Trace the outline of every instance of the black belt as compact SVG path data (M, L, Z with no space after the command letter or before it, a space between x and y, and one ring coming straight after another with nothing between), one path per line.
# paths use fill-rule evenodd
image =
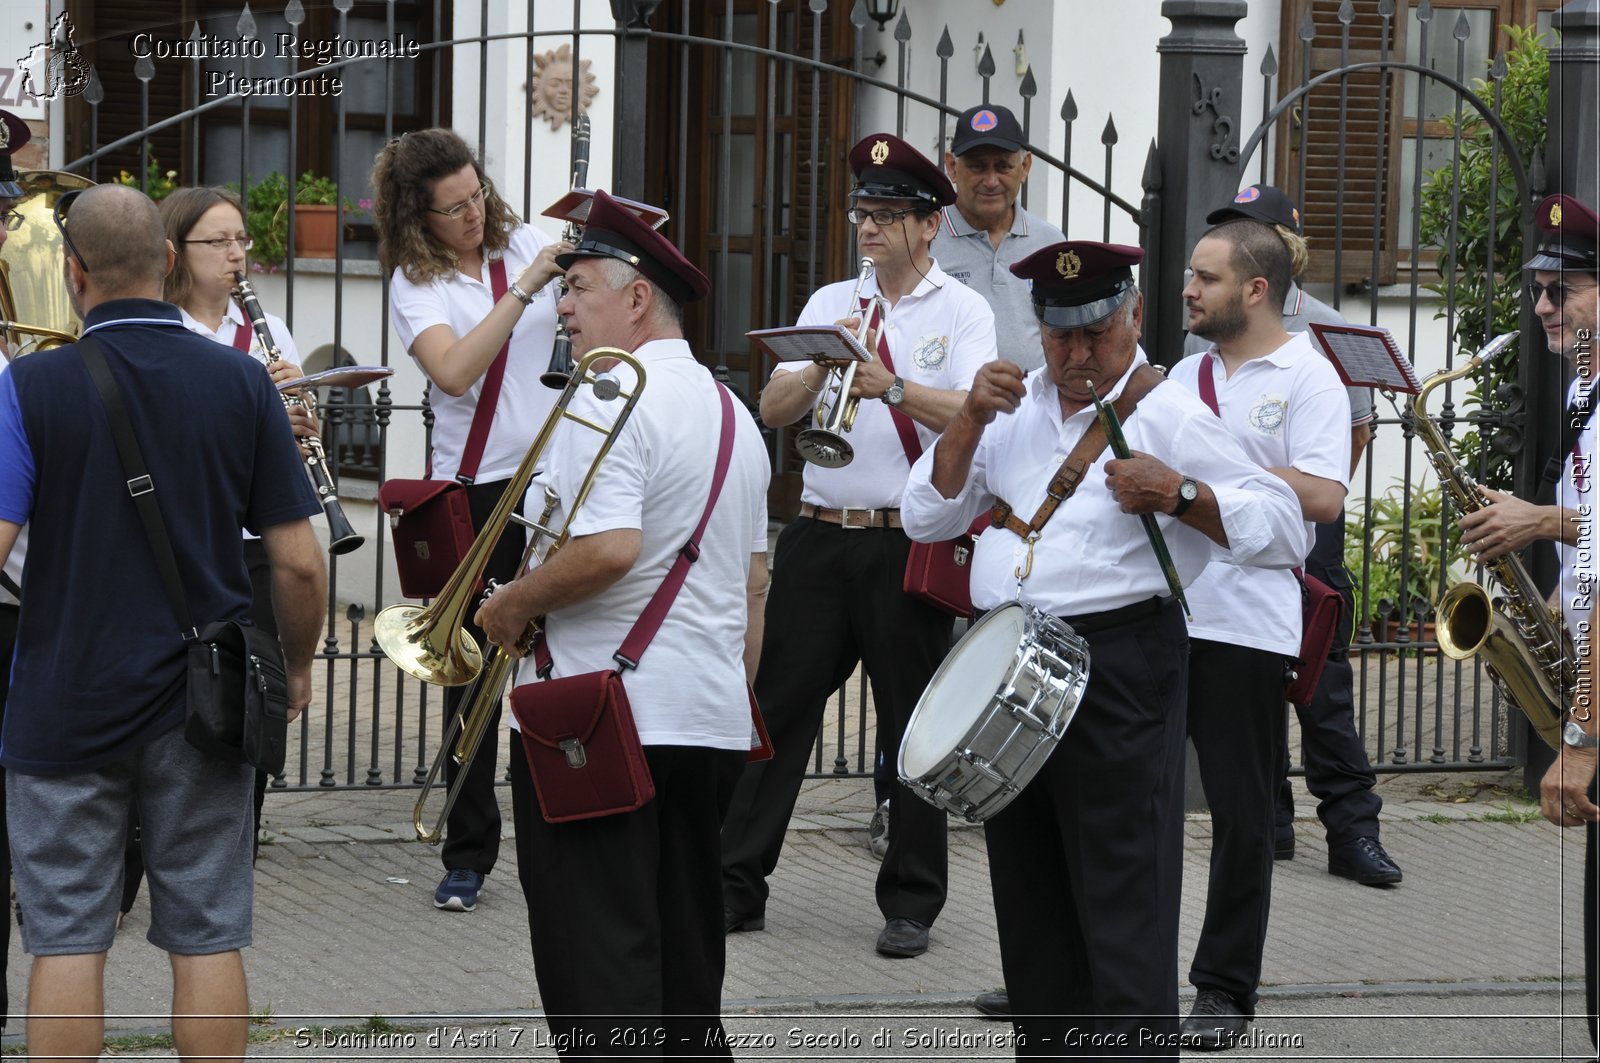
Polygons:
M1116 608L1078 616L1064 616L1060 618L1079 634L1083 635L1115 628L1158 615L1176 600L1171 596L1157 596Z

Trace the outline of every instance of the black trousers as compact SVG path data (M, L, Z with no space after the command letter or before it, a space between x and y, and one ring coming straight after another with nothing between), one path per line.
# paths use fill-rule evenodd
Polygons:
M1348 654L1354 611L1353 584L1343 565L1344 528L1341 521L1317 525L1315 546L1306 561L1305 570L1340 592L1345 597L1347 625L1334 644L1311 702L1297 707L1307 788L1318 800L1317 814L1325 828L1328 845L1333 846L1362 837L1378 838L1382 800L1375 790L1376 776L1354 723L1353 673ZM1281 749L1283 773L1278 795L1276 821L1278 837L1292 838L1294 813L1293 792L1286 776L1290 762L1286 734Z
M542 1006L560 1057L619 1056L641 1057L692 1056L731 1058L720 1019L725 942L721 919L719 826L746 753L695 747L649 746L645 751L657 795L636 812L561 824L548 824L541 815L525 756L511 757L512 800L520 880L528 908L529 931Z
M1181 608L1169 601L1155 617L1087 634L1092 662L1086 696L1059 747L1021 794L984 824L1003 971L1020 1040L1018 1056L1120 1056L1177 1059L1177 962L1183 854L1184 714L1189 649Z
M495 788L498 775L497 752L501 709L495 707L479 751L464 769L452 759L447 762L445 770L447 790L463 769L468 776L446 821L446 835L440 856L446 870L466 869L485 875L491 874L499 854L502 820ZM485 569L485 576L506 584L516 577L526 541L522 526L509 523L491 555ZM504 493L507 481L469 485L467 492L475 530L481 530ZM465 710L476 690L476 683L447 689L444 696L445 720ZM477 607L470 610L465 628L487 653L482 630L470 621Z
M1279 782L1280 755L1286 723L1284 692L1285 657L1278 653L1197 639L1191 642L1188 693L1188 732L1193 742L1214 830L1205 918L1188 979L1196 988L1227 991L1247 1014L1254 1013L1270 908L1275 820L1274 799Z
M738 784L722 830L724 904L743 915L763 911L768 894L767 878L777 865L787 829L828 698L864 660L872 686L879 746L894 764L907 723L929 679L949 649L952 617L905 594L902 587L910 540L900 529L849 529L803 517L784 528L776 545L762 652L754 690L776 749L773 759L748 765ZM945 904L947 885L947 814L913 795L896 779L890 787L892 822L889 848L877 876L876 897L884 919L907 918L931 926Z

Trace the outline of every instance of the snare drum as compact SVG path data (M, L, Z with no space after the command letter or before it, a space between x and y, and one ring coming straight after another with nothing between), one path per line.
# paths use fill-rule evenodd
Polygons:
M1041 768L1067 728L1085 692L1089 675L1089 646L1063 621L1023 603L1010 602L985 614L952 649L926 688L911 717L899 752L898 771L901 781L929 803L977 823L1004 808Z

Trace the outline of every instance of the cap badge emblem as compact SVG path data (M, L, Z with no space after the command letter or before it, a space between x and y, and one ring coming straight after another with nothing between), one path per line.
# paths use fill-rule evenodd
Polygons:
M870 158L874 165L880 166L884 165L889 156L889 143L885 140L878 140L873 144L870 154Z
M1562 205L1558 202L1551 205L1549 213L1549 224L1553 226L1560 226L1562 217Z
M986 132L996 127L998 123L998 116L991 110L984 109L974 114L970 122L970 128L977 132Z
M1074 252L1069 250L1059 254L1056 263L1056 271L1065 279L1072 280L1078 276L1081 270L1081 258Z
M1236 195L1234 199L1234 203L1245 203L1252 202L1260 197L1260 188L1253 185L1243 190Z

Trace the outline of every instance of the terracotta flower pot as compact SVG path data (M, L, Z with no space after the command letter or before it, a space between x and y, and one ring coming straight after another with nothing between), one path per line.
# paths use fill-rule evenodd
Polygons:
M295 257L334 259L339 219L338 208L333 205L296 204L295 209Z

